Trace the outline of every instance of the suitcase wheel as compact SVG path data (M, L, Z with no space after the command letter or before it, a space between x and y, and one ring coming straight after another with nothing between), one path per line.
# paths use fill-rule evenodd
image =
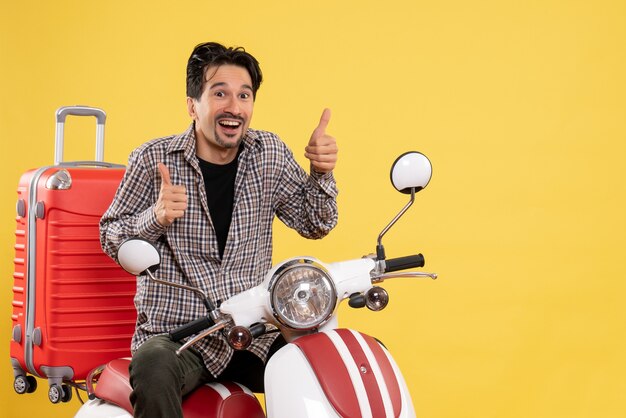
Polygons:
M37 380L33 376L29 376L19 375L14 380L14 389L16 393L21 394L27 393L31 393L35 391L37 387Z
M54 404L61 402L69 402L72 397L72 391L70 387L66 385L60 385L55 383L50 386L48 393L49 400Z

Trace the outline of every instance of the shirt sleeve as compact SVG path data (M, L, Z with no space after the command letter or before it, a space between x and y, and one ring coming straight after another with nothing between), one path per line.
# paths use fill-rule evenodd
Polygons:
M309 176L296 162L291 151L285 146L285 162L278 186L278 190L276 206L276 214L281 221L304 237L312 239L318 239L324 237L336 226L338 218L337 198L338 192L333 173L317 173L312 170Z
M132 237L139 237L154 242L167 230L157 222L153 208L155 200L155 183L154 175L155 169L147 167L141 152L136 150L130 155L127 169L110 206L100 220L100 239L103 250L111 257L115 259L118 247L125 240Z

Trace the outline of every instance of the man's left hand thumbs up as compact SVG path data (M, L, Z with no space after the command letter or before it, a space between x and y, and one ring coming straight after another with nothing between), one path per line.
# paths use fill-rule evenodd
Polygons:
M311 168L318 173L327 173L332 171L336 165L338 149L335 138L326 133L326 128L330 120L331 113L329 109L324 109L318 125L312 133L309 143L305 148L305 157L311 161Z

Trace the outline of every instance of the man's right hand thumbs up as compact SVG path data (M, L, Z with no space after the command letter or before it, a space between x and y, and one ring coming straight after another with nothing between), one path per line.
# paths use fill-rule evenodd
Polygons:
M158 168L161 178L161 186L158 199L154 208L154 212L158 221L161 225L166 227L172 224L174 220L183 216L187 206L187 200L186 187L183 185L173 185L171 181L169 170L166 165L160 162Z

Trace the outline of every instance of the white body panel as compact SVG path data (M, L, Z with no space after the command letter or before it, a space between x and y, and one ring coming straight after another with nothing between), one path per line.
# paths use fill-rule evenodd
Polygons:
M73 418L134 418L127 411L119 407L99 399L91 400L84 403Z
M266 410L269 418L312 418L316 417L341 418L334 410L327 400L323 391L305 357L297 346L288 344L271 357L267 365L265 377L266 403Z
M257 322L266 323L274 323L275 321L272 315L269 306L269 293L265 284L263 283L231 297L220 305L220 311L227 314L231 315L233 320L236 325L245 326L247 327Z
M265 375L266 409L268 418L341 418L327 398L314 372L305 356L295 344L289 344L277 352L268 362ZM361 410L360 418L372 418L372 412L369 406L369 400L360 379L358 368L351 356L350 352L337 346L339 352L351 377ZM399 386L401 395L401 409L400 418L415 418L415 413L409 391L397 365L387 350L382 348L391 364ZM386 405L386 418L394 417L393 411L390 405ZM374 359L370 358L370 365L375 369ZM385 393L380 396L385 400ZM332 331L327 333L332 336Z
M349 297L352 293L364 292L372 287L370 272L375 268L375 264L374 260L367 258L362 258L341 262L328 264L326 265L332 276L337 290L338 302Z

